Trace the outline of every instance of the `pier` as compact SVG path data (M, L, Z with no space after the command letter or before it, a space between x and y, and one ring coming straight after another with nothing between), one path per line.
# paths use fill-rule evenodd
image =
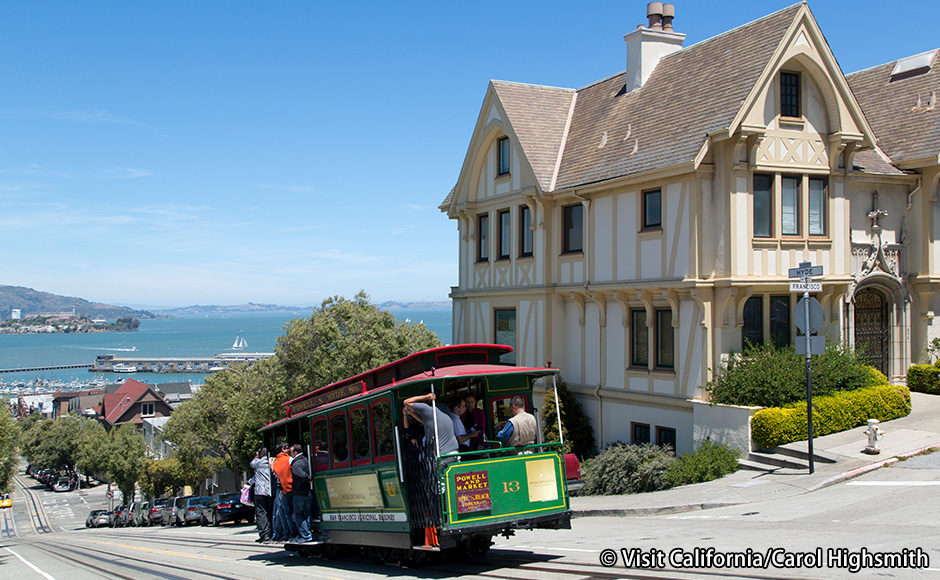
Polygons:
M93 365L85 364L80 364L78 365L53 365L49 366L33 367L9 369L0 369L0 374L6 373L27 372L36 372L57 370L78 369L91 369Z
M111 354L97 356L93 365L83 365L79 368L87 368L92 372L104 372L127 373L142 372L165 373L205 373L226 369L230 364L244 362L251 362L272 357L275 353L224 353L210 357L126 358L118 358Z

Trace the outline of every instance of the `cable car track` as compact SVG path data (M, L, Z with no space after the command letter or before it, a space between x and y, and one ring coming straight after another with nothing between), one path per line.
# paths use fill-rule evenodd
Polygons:
M34 532L39 535L54 533L50 525L40 502L37 498L37 493L31 489L24 483L19 475L14 475L13 479L16 485L23 493L30 524ZM11 507L10 520L10 526L7 527L5 517L4 537L9 539L20 538L19 532L16 528Z

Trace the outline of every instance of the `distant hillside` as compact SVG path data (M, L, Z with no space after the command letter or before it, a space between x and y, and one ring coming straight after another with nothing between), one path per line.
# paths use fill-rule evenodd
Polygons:
M0 319L6 320L10 318L12 309L20 309L24 318L33 314L59 312L74 312L79 315L84 314L90 318L114 320L121 318L151 319L157 317L152 312L90 302L81 298L61 296L24 287L0 285Z
M195 305L177 308L156 310L157 314L179 316L199 314L220 314L254 312L286 312L311 311L312 307L283 306L271 304L258 304L249 302L249 303L238 305Z
M254 312L309 312L313 310L314 306L286 306L271 304L259 304L250 302L242 305L198 305L169 309L161 309L155 310L156 314L175 316L197 315L204 314L220 314ZM379 308L392 311L405 309L422 310L449 310L452 306L450 301L437 301L407 302L389 301L377 305Z

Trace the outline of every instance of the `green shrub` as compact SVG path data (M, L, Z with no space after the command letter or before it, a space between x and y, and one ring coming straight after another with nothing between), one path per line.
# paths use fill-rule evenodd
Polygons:
M879 385L871 387L836 393L813 398L814 407L813 418L814 436L820 436L853 428L865 424L868 419L888 420L908 415L911 409L910 392L905 386ZM764 448L770 448L787 443L807 439L806 402L796 402L780 407L766 408L755 413L751 420L751 431L754 444Z
M582 461L597 455L593 428L589 419L585 413L576 397L568 390L565 380L560 375L556 378L556 382L562 413L562 424L564 432L564 444L566 453L574 453ZM555 399L553 387L548 387L545 392L541 414L543 441L550 442L559 441L557 415L555 409Z
M671 465L668 476L672 485L678 486L699 483L716 479L735 472L738 468L739 451L713 442L709 439L705 439L695 452L681 457Z
M748 346L740 357L732 355L706 387L712 402L722 404L773 407L783 406L796 401L805 400L805 356L797 354L792 347L780 348L767 345L763 346ZM823 355L813 356L811 363L812 386L815 394L821 395L857 389L879 384L886 385L888 380L881 373L867 365L855 353L840 345L829 345Z
M932 394L940 394L940 367L933 365L914 365L909 368L907 375L907 385L911 391Z
M597 455L582 464L582 474L585 486L579 492L585 495L617 495L661 490L671 487L669 473L671 465L677 461L673 455L671 449L647 445L631 445L617 442L608 446Z

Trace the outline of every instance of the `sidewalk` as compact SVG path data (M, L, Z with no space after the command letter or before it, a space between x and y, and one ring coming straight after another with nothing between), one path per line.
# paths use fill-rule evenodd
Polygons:
M839 433L814 438L814 452L836 461L831 463L816 460L813 473L782 468L770 473L744 470L714 481L650 493L615 496L593 496L571 497L571 505L574 517L609 516L639 516L685 512L793 496L810 492L857 476L907 457L932 449L940 449L940 396L912 392L912 412L906 417L880 424L886 435L880 443L881 452L878 456L861 453L867 443L866 426ZM793 445L807 446L805 441Z

